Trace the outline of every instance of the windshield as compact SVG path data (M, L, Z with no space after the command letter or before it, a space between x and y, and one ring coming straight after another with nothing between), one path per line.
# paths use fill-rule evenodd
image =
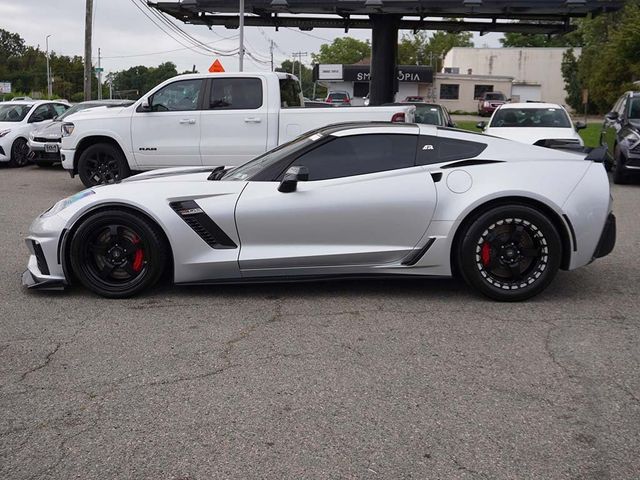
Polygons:
M494 100L505 101L506 99L505 95L501 93L497 92L495 93L486 93L485 98L487 100Z
M503 108L496 111L491 121L490 127L504 128L523 127L569 128L571 124L567 114L563 109L557 108Z
M629 118L632 119L640 119L640 97L630 98L629 114Z
M333 92L329 94L329 98L333 99L334 100L343 100L349 97L348 96L346 93L337 92Z
M302 135L287 143L283 144L268 152L230 171L223 176L220 180L240 181L244 181L249 179L264 169L276 163L298 149L299 149L320 139L324 135L316 132L311 132Z
M441 112L439 108L431 106L423 107L425 106L416 106L415 117L415 122L417 123L435 125L441 126L445 124L442 120Z
M0 122L21 122L26 116L30 110L33 104L11 104L9 105L0 105Z

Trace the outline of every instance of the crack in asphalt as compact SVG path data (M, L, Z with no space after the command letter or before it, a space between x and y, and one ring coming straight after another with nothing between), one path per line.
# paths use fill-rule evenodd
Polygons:
M473 477L488 478L486 475L463 465L457 460L457 458L450 456L451 459L458 469L467 472L473 476Z
M52 359L54 355L58 352L62 345L62 342L56 342L54 349L46 354L44 362L32 368L21 374L20 381L24 381L28 375L29 375L48 366Z

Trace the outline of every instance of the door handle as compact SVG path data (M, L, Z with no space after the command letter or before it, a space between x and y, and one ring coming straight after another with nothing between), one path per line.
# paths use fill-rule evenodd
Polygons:
M262 119L259 117L247 117L244 119L245 123L261 123Z
M181 124L195 124L196 122L196 120L194 119L182 119L178 122Z

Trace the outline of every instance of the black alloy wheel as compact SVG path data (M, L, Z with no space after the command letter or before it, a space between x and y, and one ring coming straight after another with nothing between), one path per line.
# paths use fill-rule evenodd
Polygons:
M545 215L530 207L522 205L498 207L483 214L469 226L462 238L458 261L464 279L472 286L491 298L502 301L517 301L529 298L541 292L553 279L560 265L562 256L562 243L554 225Z
M628 182L627 176L627 172L625 171L622 159L622 154L620 151L619 147L616 147L614 151L614 157L611 169L613 182L616 184L624 184Z
M14 142L11 149L11 155L9 163L8 161L10 167L23 167L29 162L29 158L30 150L26 140L22 138L17 138Z
M105 210L97 213L83 222L74 233L70 247L70 256L72 271L85 287L102 296L113 298L129 297L155 284L164 270L166 262L166 248L164 240L157 227L138 215L122 210Z
M116 183L130 175L130 171L126 160L120 150L113 145L106 143L101 143L90 146L82 153L78 162L78 173L83 184L88 188L100 184Z

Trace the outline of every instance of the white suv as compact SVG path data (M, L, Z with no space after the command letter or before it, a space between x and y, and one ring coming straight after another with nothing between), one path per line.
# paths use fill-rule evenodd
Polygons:
M30 151L27 142L31 131L46 122L65 112L71 106L62 102L40 101L12 101L0 103L0 162L4 162L13 167L20 167L25 165L29 162Z
M566 110L560 105L548 103L532 103L515 103L505 104L496 109L489 122L478 122L477 127L487 134L529 144L544 146L562 146L566 148L584 148L584 142L578 133L580 129L587 128L584 123L578 122L574 125Z

